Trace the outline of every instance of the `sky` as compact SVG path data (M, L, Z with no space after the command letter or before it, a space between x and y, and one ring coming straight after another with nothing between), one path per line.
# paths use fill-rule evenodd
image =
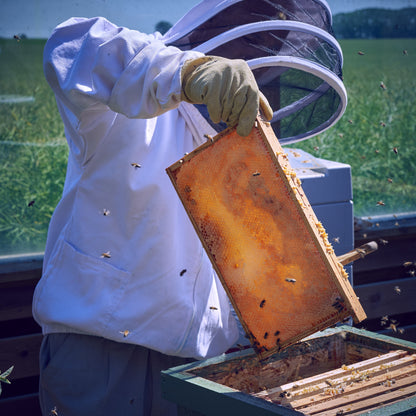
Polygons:
M47 38L55 26L70 17L75 16L92 17L100 15L105 17L116 24L149 33L154 31L156 23L162 20L174 23L191 8L199 2L199 0L52 0L0 0L0 37L13 37L13 35L23 33L32 38ZM331 8L333 14L352 11L357 9L373 7L378 7L399 9L405 7L416 7L416 0L327 0Z

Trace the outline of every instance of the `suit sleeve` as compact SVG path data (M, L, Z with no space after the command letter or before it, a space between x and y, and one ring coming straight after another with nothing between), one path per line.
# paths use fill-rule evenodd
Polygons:
M99 17L94 19L78 18L71 18L56 28L45 46L44 55L44 70L47 81L57 96L77 117L86 109L103 105L130 118L152 118L178 106L180 101L180 71L185 61L202 55L196 52L184 52L174 47L167 47L157 36L144 34L138 31L116 26L103 18Z

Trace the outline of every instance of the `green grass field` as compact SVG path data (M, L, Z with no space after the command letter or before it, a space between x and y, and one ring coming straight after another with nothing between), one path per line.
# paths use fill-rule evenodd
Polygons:
M352 168L355 216L360 216L390 214L407 211L416 211L416 113L414 92L416 87L416 43L414 39L345 40L341 42L344 55L344 82L348 92L349 104L343 117L336 126L320 135L299 144L299 147L316 156L349 164ZM381 200L385 205L376 204ZM381 87L382 82L386 89Z
M416 88L416 43L414 39L397 39L393 40L345 40L341 42L344 53L344 80L349 96L349 105L343 118L335 127L312 139L295 145L318 157L350 164L352 168L354 193L355 215L360 216L416 211L416 114L414 92ZM43 250L49 219L61 195L65 175L67 152L63 128L52 93L43 78L42 65L43 40L0 40L0 254ZM13 104L11 95L34 97L34 102Z

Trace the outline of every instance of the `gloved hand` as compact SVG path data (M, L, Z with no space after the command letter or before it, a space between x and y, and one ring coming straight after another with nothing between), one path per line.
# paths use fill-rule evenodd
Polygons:
M182 88L182 100L194 104L206 104L211 120L215 123L219 123L222 119L228 126L237 126L237 133L242 136L248 136L254 124L260 105L267 120L271 120L273 112L267 100L259 90L254 76L246 62L242 60L231 60L219 57L206 56L185 62L181 72Z

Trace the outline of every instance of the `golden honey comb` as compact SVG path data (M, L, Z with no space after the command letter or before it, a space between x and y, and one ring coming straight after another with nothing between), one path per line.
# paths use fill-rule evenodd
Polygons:
M347 274L335 255L324 228L318 220L301 187L300 181L293 170L270 125L258 118L249 137L240 137L233 128L225 130L166 169L205 249L256 352L261 360L313 333L333 325L350 316L357 322L365 319L365 314L348 280Z

